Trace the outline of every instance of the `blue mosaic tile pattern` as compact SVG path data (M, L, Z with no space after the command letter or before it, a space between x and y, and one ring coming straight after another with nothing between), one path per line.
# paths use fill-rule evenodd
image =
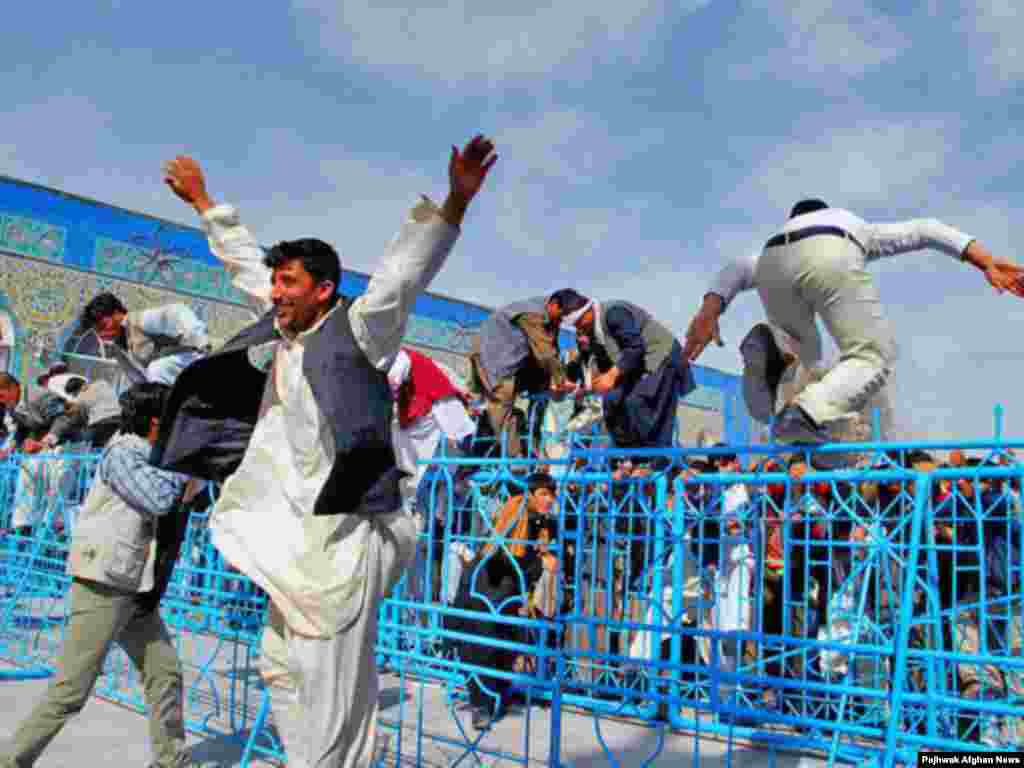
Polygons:
M63 264L67 232L63 227L55 226L44 221L8 214L0 214L0 248L17 254Z

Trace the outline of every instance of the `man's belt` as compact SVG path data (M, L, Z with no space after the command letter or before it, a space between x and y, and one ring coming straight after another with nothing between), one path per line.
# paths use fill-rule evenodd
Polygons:
M777 234L766 242L765 248L771 248L791 244L807 238L822 235L835 236L849 240L864 252L864 248L854 236L842 228L833 226L815 226L789 232Z

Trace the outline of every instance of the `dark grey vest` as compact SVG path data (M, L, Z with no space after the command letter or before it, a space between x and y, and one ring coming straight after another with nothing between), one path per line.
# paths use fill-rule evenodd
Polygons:
M640 327L647 351L645 357L645 369L647 373L656 372L671 355L676 339L668 329L652 318L647 311L629 302L623 301L614 301L601 303L601 320L605 349L614 362L621 356L621 349L608 330L607 321L608 312L616 307L622 307L631 313Z
M314 515L361 513L371 515L389 513L399 509L400 501L398 482L402 473L397 469L391 442L392 397L385 373L374 368L356 342L348 318L348 303L344 301L328 318L320 330L308 339L303 357L303 371L325 420L333 432L336 455L330 474L315 503ZM176 380L167 404L151 459L155 466L221 482L239 467L257 420L266 387L274 386L267 373L249 363L248 348L277 339L272 312L244 330L215 353L188 366Z

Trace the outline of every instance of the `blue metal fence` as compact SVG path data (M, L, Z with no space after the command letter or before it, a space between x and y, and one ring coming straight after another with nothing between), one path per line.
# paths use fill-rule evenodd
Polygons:
M1023 470L1009 451L1024 446L997 439L964 446L981 455L978 466L933 469L916 450L946 451L958 445L877 444L837 447L858 465L823 473L802 467L779 446L741 448L742 471L714 472L699 463L710 451L678 450L653 456L601 448L598 436L573 437L568 454L545 463L560 479L546 547L558 567L537 569L528 556L539 534L519 539L495 529L496 514L523 489L535 461L440 456L434 460L420 498L423 528L417 562L381 609L378 664L397 700L381 702L379 749L382 760L459 764L469 759L577 764L581 742L592 742L591 762L618 764L670 757L670 734L688 734L685 754L694 766L709 749L759 748L772 761L792 751L809 752L832 764L913 765L919 751L934 749L1019 749L1024 742L1024 522L1019 494ZM186 715L191 730L245 743L244 759L284 759L256 664L267 599L210 546L204 509L191 514L184 546L161 609L178 647L187 676ZM0 464L0 524L5 528L0 565L0 653L5 679L48 674L61 649L67 587L63 566L76 509L90 485L94 455L16 457ZM140 682L123 653L110 654L97 694L141 710ZM499 716L478 730L467 707L470 688L495 705ZM611 735L625 726L645 729L643 760ZM501 588L484 585L497 561L504 570ZM657 469L636 471L654 457Z

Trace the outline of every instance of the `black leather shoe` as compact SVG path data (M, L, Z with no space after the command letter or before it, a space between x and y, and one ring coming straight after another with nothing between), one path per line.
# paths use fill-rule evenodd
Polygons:
M772 436L775 442L810 448L829 442L829 432L819 425L798 405L790 404L785 407L773 423ZM830 470L844 466L848 460L847 455L836 453L813 453L810 460L811 466L820 470Z
M819 445L828 442L828 434L823 428L816 424L810 416L798 405L790 404L783 409L775 420L772 427L773 441L788 444Z

